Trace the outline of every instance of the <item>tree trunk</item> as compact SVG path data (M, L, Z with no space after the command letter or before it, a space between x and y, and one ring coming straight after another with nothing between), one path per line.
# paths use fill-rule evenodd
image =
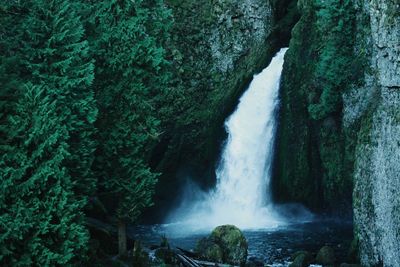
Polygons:
M126 228L126 224L124 220L123 219L119 219L118 222L118 248L119 256L125 257L126 255L127 257L127 241Z

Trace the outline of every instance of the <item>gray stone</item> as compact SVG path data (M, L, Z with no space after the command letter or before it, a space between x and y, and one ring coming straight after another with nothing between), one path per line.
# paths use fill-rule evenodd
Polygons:
M400 226L400 194L398 188L400 188L400 148L399 144L400 126L400 50L399 42L400 34L400 3L396 0L371 1L367 0L356 0L358 25L359 36L356 42L368 52L369 70L365 75L364 85L357 90L361 92L373 91L372 95L366 92L365 98L359 98L359 106L364 105L365 112L359 114L362 120L355 156L353 204L356 235L359 242L359 253L362 266L374 266L378 265L393 266L400 266L400 244L399 240ZM346 116L349 111L353 110L350 105L344 108ZM362 103L371 103L366 105Z

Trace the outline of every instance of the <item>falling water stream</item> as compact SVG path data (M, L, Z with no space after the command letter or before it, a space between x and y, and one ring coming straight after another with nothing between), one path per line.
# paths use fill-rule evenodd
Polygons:
M225 122L225 127L228 134L218 167L216 171L217 184L215 189L193 203L184 203L183 208L177 210L170 219L173 223L178 221L184 223L186 229L211 229L216 226L224 224L233 224L243 229L256 229L277 226L285 222L274 209L272 204L269 190L271 162L276 120L276 108L278 104L278 95L280 79L283 66L284 56L287 48L283 48L275 56L268 67L254 77L248 88L242 96L235 111Z
M284 55L287 49L284 48L273 58L269 66L260 73L255 75L249 87L243 95L235 112L227 119L225 126L228 133L228 137L217 172L217 185L216 190L210 197L213 224L230 223L243 228L249 228L269 226L278 222L272 206L269 189L271 162L276 120L275 116L278 99L279 84L283 65Z

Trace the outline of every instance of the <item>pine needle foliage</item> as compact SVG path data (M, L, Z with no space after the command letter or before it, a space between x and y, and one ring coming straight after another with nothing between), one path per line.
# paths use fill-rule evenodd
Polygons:
M10 77L16 80L14 88L18 97L11 114L7 114L2 121L8 129L2 137L2 143L6 144L7 151L1 155L0 162L0 266L38 266L75 265L84 260L87 248L88 234L83 224L83 210L86 196L94 191L96 183L90 170L95 143L91 138L97 113L92 90L94 63L88 56L88 42L83 40L84 30L78 14L79 6L75 2L60 0L36 0L34 1L10 1L9 11L20 11L20 23L21 29L18 33L18 41L12 43L16 49L13 54L17 55L20 72L17 77Z
M112 216L124 221L136 221L144 209L152 205L152 198L158 175L148 165L149 154L160 134L159 112L156 108L163 96L170 76L166 56L165 44L169 38L171 15L162 0L150 1L129 1L29 0L25 1L5 0L0 6L0 118L0 266L81 266L87 259L89 235L84 222L89 198L108 195L116 200L110 211Z
M96 5L95 26L95 37L91 49L95 51L96 65L96 77L95 81L96 95L99 106L99 118L97 124L100 142L96 160L96 167L102 190L108 194L112 194L117 199L113 214L119 219L135 221L144 209L152 205L152 197L158 174L153 172L147 164L147 157L149 150L159 136L159 121L156 117L157 113L154 107L155 96L162 94L168 77L165 67L167 66L166 54L162 41L167 39L170 26L170 12L165 7L162 1L126 1L102 1Z

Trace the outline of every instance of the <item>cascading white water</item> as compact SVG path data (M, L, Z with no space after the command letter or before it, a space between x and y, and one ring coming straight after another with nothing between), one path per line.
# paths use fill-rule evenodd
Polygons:
M275 130L275 113L278 102L278 92L284 57L287 47L280 50L272 60L269 66L260 73L255 75L249 87L243 95L235 112L226 120L225 125L228 136L216 173L217 179L216 189L209 193L196 203L180 210L173 217L172 221L181 221L195 229L209 229L222 224L233 224L244 229L271 227L276 226L280 221L279 217L274 211L270 199L269 187L273 145Z

